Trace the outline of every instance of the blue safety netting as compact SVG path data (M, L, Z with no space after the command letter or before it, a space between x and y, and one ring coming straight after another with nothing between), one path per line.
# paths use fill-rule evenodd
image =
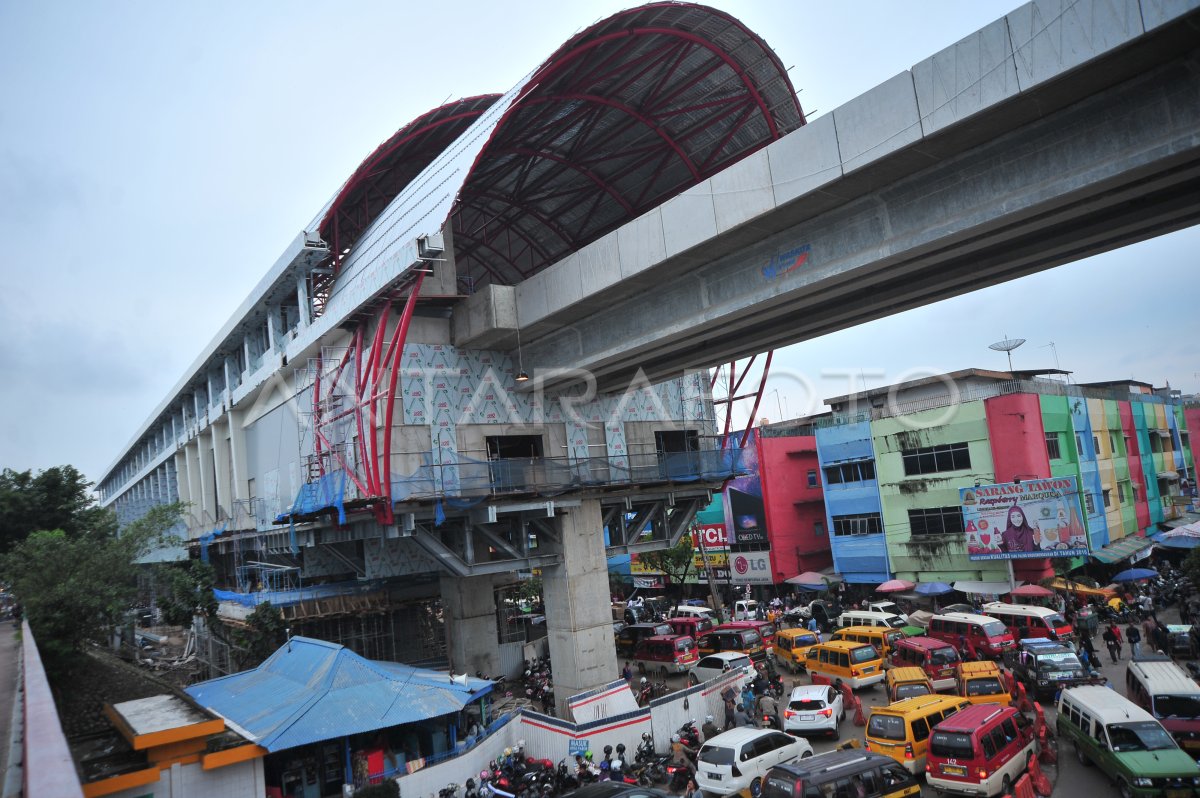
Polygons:
M382 583L376 579L368 582L348 582L305 586L292 589L270 590L247 592L239 592L213 589L214 596L220 602L230 602L249 607L255 607L268 600L273 606L288 606L307 600L327 598L336 596L363 595L379 590Z
M284 523L301 515L309 515L324 509L337 508L339 523L345 524L346 520L344 501L346 474L344 470L337 470L326 474L314 481L302 485L290 510L277 516L276 523Z
M223 526L212 529L212 531L202 534L199 538L201 558L203 562L208 562L209 558L208 547L215 539L226 531L227 526Z

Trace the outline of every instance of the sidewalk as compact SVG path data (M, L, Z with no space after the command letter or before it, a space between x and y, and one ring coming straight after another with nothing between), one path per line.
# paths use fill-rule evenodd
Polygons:
M0 774L7 773L12 714L18 668L18 659L21 649L17 634L17 629L10 619L0 620ZM3 784L3 777L0 777L0 784Z

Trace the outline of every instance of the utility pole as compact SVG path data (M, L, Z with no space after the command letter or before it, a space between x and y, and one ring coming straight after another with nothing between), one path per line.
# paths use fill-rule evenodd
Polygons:
M719 618L723 618L723 605L715 584L715 576L708 557L703 531L699 530L698 525L693 522L691 533L696 535L699 544L713 608Z

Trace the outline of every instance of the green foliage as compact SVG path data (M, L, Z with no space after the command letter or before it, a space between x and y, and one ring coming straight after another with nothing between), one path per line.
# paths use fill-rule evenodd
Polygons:
M243 651L237 669L243 670L255 667L276 651L287 639L287 629L286 624L278 608L274 607L267 601L258 605L246 620L246 628L232 628L230 635L236 647Z
M191 624L193 615L198 612L209 618L215 617L217 602L213 592L215 572L210 564L194 558L184 563L170 563L158 565L154 577L159 587L158 604L166 623L185 627Z
M678 587L681 592L687 578L694 568L694 549L690 535L684 534L676 545L668 549L664 549L638 554L639 562L654 570L660 571L668 577L671 584Z
M1200 584L1200 547L1190 550L1181 563L1181 569L1189 579L1193 585Z
M356 790L353 794L354 798L399 798L400 794L399 784L394 780L390 779L386 779L379 784L372 785Z
M86 538L101 540L113 537L118 526L113 511L98 507L90 493L91 483L74 467L67 465L42 470L35 475L29 470L19 472L7 468L0 472L0 553L9 551L35 531L62 530L69 539Z
M516 595L519 599L532 600L542 596L543 584L541 577L533 577L521 581L518 585Z
M102 642L121 621L136 595L138 569L134 561L163 540L168 529L178 521L182 507L176 504L156 507L140 520L127 526L120 537L71 534L63 530L35 531L19 542L0 561L0 570L11 584L31 626L48 669L58 673L67 673L86 644Z

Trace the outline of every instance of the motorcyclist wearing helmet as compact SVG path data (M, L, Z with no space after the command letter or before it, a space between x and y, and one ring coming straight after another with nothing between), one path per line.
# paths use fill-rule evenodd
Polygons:
M672 765L687 769L690 775L694 774L694 768L692 761L696 754L695 750L684 743L678 734L674 734L671 738L671 757L670 761Z
M702 730L704 741L707 741L721 733L715 724L714 716L710 714L705 716L705 718Z
M627 765L625 754L626 748L623 743L619 743L616 747L616 754L614 760L614 767L620 766L622 770L625 769Z

